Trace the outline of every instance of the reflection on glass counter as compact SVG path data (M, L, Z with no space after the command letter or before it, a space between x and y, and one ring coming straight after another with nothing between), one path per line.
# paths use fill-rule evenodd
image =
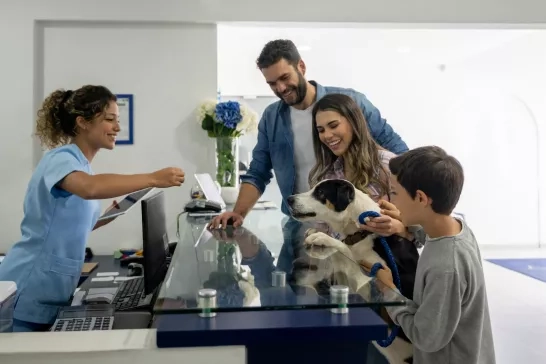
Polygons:
M154 308L155 313L189 312L203 312L203 308L212 312L252 310L354 307L405 305L404 297L382 286L381 282L369 277L358 264L339 252L321 259L323 247L304 245L304 234L309 225L287 218L277 210L251 211L242 227L211 230L207 228L210 217L190 217L184 214L180 215L177 227L179 241ZM345 298L340 300L339 292L345 292ZM209 302L205 308L203 302ZM206 298L212 293L214 297Z

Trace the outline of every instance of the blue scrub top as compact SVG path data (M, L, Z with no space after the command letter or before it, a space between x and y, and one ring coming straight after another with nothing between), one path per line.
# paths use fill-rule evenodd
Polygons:
M75 144L70 144L48 151L37 166L28 185L24 201L24 216L21 226L22 239L10 249L0 267L0 281L14 281L17 285L17 295L14 314L15 319L36 323L49 324L53 323L61 306L65 306L77 287L85 255L85 249L89 234L95 225L100 214L100 203L96 200L85 200L56 186L67 175L78 170L92 175L89 162Z

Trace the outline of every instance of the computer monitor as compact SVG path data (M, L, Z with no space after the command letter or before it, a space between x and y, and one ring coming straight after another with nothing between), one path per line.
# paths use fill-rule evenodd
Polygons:
M163 191L161 191L141 201L142 213L143 249L144 287L146 295L153 293L163 280L166 274L168 266L169 246L169 241L167 231L165 212L165 197Z

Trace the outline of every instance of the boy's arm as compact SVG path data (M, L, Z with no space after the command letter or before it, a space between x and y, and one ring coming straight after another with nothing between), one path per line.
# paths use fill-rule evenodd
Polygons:
M435 352L445 347L452 338L459 323L461 312L461 284L459 276L454 272L440 272L428 277L424 290L422 304L418 306L415 302L408 300L407 306L393 307L385 307L395 324L399 325L415 347L425 352Z

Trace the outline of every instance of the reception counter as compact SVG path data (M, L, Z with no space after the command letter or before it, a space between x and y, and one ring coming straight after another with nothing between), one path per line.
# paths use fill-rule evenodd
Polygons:
M380 282L367 277L358 264L336 251L326 255L324 247L303 246L304 233L312 224L304 224L285 217L278 210L254 210L247 216L243 227L210 231L207 227L210 218L180 215L177 226L178 244L154 308L157 326L157 345L162 348L240 345L246 346L248 363L278 363L281 358L283 363L319 362L330 359L340 363L366 362L368 342L388 338L388 327L376 312L381 306L405 304L405 299L392 291L386 293Z
M196 363L279 363L325 362L333 359L336 364L366 362L368 342L387 338L388 326L376 312L381 306L406 304L404 298L391 292L386 294L378 281L369 279L356 263L338 253L322 259L324 248L303 246L304 232L310 226L287 218L278 210L254 210L246 219L243 227L210 231L206 227L211 218L179 215L176 228L178 243L153 307L153 328L137 330L117 330L93 332L25 333L0 334L0 363L40 363L107 362L129 361L136 363L167 359Z
M174 362L181 363L206 364L210 363L241 364L246 363L245 347L188 348L158 349L156 342L156 329L143 329L141 330L122 330L77 332L9 333L0 334L0 363L5 364L98 364L117 364L124 363L141 364Z

